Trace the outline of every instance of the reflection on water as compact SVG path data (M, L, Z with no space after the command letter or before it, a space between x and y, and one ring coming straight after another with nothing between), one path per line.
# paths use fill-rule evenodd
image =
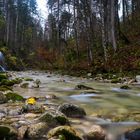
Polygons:
M101 118L103 116L104 119L93 121L92 119L90 120L84 120L83 123L89 122L90 127L93 123L90 122L102 123L103 127L110 133L114 135L109 136L111 137L115 136L114 140L123 140L123 138L117 139L115 135L117 135L121 132L125 131L126 130L130 127L132 127L138 125L134 123L129 121L128 123L124 122L125 123L110 123L107 120L110 116L119 116L119 117L126 113L132 114L133 115L129 117L140 117L139 102L140 104L140 89L134 87L130 90L119 89L121 85L117 85L108 83L100 83L86 79L67 76L62 76L53 74L49 74L44 72L34 72L30 71L32 72L19 72L15 73L15 76L20 77L30 77L34 79L40 79L41 83L40 88L38 89L23 89L19 87L15 87L15 90L19 92L21 95L26 96L45 96L45 98L47 94L53 94L61 98L58 99L60 100L55 100L56 104L58 102L69 102L80 105L82 107L86 110L88 116L92 116L94 119L93 114L100 114ZM81 84L81 83L85 85L93 88L98 91L100 92L98 93L97 93L82 94L80 93L85 91L74 90L74 88L77 84ZM111 139L107 138L110 140L113 140L113 138ZM105 126L105 124L106 120L107 122ZM79 126L76 127L81 127L81 125ZM103 121L105 121L104 123L103 125ZM123 137L122 134L121 137ZM89 127L88 125L87 128ZM114 133L116 132L117 134Z
M93 97L99 97L99 95L92 93L86 94L82 93L84 94L75 95L71 95L70 98L73 98L70 100L74 100L73 99L77 101L83 102L87 102L91 101L89 102L93 101L92 98Z

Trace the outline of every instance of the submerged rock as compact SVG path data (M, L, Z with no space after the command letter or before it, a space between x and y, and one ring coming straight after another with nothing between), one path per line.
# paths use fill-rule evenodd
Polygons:
M60 126L58 127L57 127L49 131L47 137L49 140L54 137L56 138L54 139L68 140L82 140L76 131L76 130L69 126Z
M125 138L129 140L140 140L140 128L137 128L137 129L130 131L126 132L125 134Z
M83 85L76 85L75 88L77 90L94 90L94 88Z
M0 125L0 140L6 139L7 140L17 140L17 132L13 127L4 125Z
M68 117L77 118L83 118L86 114L85 110L82 108L76 105L71 104L67 103L63 103L65 104L60 105L58 108L59 111L63 113Z
M88 133L83 137L87 140L105 140L105 138L106 136L104 131L101 127L97 125L93 125L91 129L89 129Z

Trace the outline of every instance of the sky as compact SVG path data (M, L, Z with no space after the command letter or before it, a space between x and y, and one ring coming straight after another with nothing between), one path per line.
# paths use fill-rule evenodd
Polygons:
M37 0L38 8L38 10L41 15L42 19L42 23L45 23L44 19L45 20L46 19L48 14L47 10L46 1L48 0Z

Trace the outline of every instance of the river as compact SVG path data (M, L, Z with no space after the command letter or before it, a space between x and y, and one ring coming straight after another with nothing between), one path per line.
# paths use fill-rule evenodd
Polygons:
M26 71L24 72L12 72L17 77L29 77L34 79L38 79L41 81L40 88L32 88L24 89L20 87L16 87L13 89L20 94L25 97L36 96L47 96L48 94L57 95L58 99L53 100L54 103L58 103L60 104L66 102L76 104L84 108L87 114L87 117L83 119L73 120L72 121L73 126L81 131L85 132L86 130L94 124L98 124L102 126L106 130L108 134L107 139L110 140L125 140L123 133L129 129L131 129L140 126L140 124L136 121L140 116L140 86L132 86L130 90L126 90L120 89L120 84L115 84L99 82L95 81L91 79L72 77L64 74L64 76L52 73L33 71ZM75 90L75 86L79 84L85 85L96 89L91 91L83 90ZM52 101L46 99L46 104ZM129 118L122 118L127 116Z

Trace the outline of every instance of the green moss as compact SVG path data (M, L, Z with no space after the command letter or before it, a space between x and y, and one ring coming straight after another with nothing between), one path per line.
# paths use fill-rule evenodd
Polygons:
M0 82L3 80L8 79L8 77L6 73L0 73Z
M24 99L24 98L16 93L10 92L6 94L7 99L9 100L16 101L23 101Z
M15 81L13 80L3 79L0 83L0 85L13 86L15 83Z
M68 123L68 119L64 116L56 116L55 118L59 124L60 123L62 125L64 125Z
M19 84L23 81L22 80L21 78L17 78L12 80L15 84Z
M31 78L24 78L25 81L35 81Z

